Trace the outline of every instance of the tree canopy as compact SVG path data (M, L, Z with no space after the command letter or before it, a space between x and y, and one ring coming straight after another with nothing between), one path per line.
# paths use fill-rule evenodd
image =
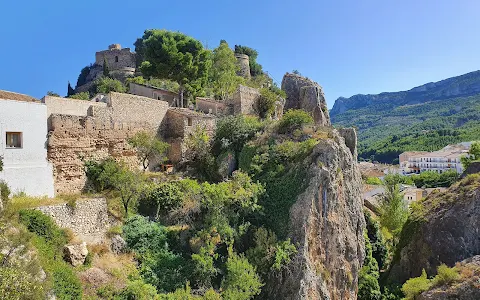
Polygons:
M208 73L211 65L210 52L204 49L200 41L179 32L175 32L164 30L146 30L142 38L137 40L135 44L137 53L143 60L140 69L145 76L149 76L177 81L180 85L180 100L183 107L183 93L185 90L191 93L198 91L206 82L208 78Z
M236 89L239 84L243 83L243 78L237 75L236 72L238 68L237 62L233 51L231 50L226 42L221 42L219 46L213 52L213 64L211 80L213 85L214 92L219 98L223 100L228 98Z
M152 134L145 131L141 131L136 134L128 140L128 143L137 150L137 157L141 160L144 171L149 167L151 162L155 159L162 163L166 160L166 152L169 146L169 144L162 141Z

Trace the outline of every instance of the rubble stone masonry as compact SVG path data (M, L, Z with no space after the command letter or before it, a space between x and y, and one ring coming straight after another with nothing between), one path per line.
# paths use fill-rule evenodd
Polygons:
M86 179L84 167L84 162L90 160L99 161L110 156L119 161L123 161L132 168L138 167L139 163L134 149L129 146L127 140L139 131L149 131L158 135L168 108L168 103L139 96L117 93L109 93L106 106L92 105L88 108L88 116L79 116L60 114L50 114L49 121L48 158L53 165L55 188L57 194L69 194L82 192L86 185Z
M107 229L112 225L113 220L109 217L107 203L105 198L81 199L76 201L75 207L71 207L67 203L62 204L38 207L37 209L43 213L53 218L57 225L62 228L69 228L78 236L106 233Z

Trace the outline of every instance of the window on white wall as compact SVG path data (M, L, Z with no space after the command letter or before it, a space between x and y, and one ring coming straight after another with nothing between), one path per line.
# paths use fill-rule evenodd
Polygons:
M6 132L6 148L22 148L22 133L20 132Z

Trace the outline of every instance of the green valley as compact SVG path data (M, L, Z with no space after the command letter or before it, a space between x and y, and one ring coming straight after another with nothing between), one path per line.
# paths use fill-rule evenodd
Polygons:
M396 163L400 153L413 150L424 151L432 151L437 150L449 144L480 139L480 89L480 70L435 83L430 83L407 91L394 93L382 93L378 95L356 95L349 98L338 98L330 113L333 125L344 127L355 126L359 131L359 159L370 159L387 163Z

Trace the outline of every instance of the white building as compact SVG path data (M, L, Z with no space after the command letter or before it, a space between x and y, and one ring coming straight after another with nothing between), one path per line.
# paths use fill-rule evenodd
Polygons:
M449 170L454 170L458 173L463 173L463 166L461 162L461 157L467 156L471 143L463 143L455 145L450 145L438 151L432 152L405 152L399 155L400 168L403 174L410 174L415 173L417 174L426 171L434 171L438 173L442 173Z
M0 174L0 180L4 180L9 186L13 193L24 192L28 195L35 196L54 196L54 186L52 165L47 160L47 106L28 96L4 91L0 91L0 155L3 161L3 170Z

